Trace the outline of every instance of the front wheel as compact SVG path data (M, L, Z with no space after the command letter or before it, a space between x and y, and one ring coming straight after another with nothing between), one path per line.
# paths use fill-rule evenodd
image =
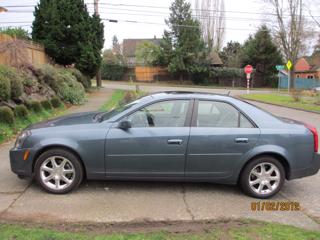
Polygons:
M42 188L48 192L57 194L61 194L69 192L77 188L80 184L82 180L83 176L83 170L79 160L74 154L66 150L62 149L51 149L41 154L36 163L35 168L35 176L37 181Z
M257 158L248 163L246 167L244 168L240 177L240 184L243 191L247 194L253 197L258 198L265 199L273 196L280 191L283 185L285 178L285 171L281 163L276 159L270 156L264 156Z

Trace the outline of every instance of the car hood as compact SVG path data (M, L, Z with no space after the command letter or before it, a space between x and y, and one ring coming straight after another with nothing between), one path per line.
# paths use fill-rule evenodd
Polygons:
M87 112L71 114L60 117L57 118L44 121L34 124L30 125L27 129L28 130L43 128L53 127L58 126L75 125L84 124L95 123L96 121L94 117L100 112L96 111L94 112Z

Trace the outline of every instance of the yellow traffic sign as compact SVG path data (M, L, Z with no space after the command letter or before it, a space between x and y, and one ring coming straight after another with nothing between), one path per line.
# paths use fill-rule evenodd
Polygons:
M290 70L292 67L292 63L289 59L286 65L288 70Z

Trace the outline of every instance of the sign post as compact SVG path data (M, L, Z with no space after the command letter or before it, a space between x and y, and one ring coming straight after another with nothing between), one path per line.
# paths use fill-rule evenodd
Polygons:
M292 63L289 59L286 65L286 66L288 70L288 92L290 92L290 88L291 76L291 71L290 71L292 67Z
M251 74L253 70L253 67L250 65L246 65L244 69L245 74L246 72L247 84L247 94L251 93L250 92L250 80Z
M283 69L284 71L284 66L282 65L276 65L276 69L278 70L278 92L280 91L281 73L280 73Z

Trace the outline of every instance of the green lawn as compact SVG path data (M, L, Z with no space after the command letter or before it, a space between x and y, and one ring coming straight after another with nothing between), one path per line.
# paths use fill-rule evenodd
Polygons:
M0 144L8 140L14 136L29 125L38 122L51 118L62 115L63 114L65 110L65 106L58 107L60 108L49 110L42 110L41 112L37 113L36 113L29 111L29 113L28 117L23 119L19 118L16 118L14 123L13 125L9 125L2 123L0 123Z
M101 111L108 111L122 104L126 104L134 100L143 96L144 96L144 93L142 92L129 91L119 90L115 90L112 95L111 98L106 101L99 109Z
M95 234L94 232L86 233L58 232L59 231L33 227L25 227L18 225L0 224L0 240L6 240L69 240L73 239L82 240L158 240L166 239L175 240L188 240L223 239L235 239L239 240L244 239L252 239L269 240L273 239L282 240L295 240L320 239L320 231L309 231L290 226L273 223L267 223L250 221L236 224L231 223L233 222L218 223L216 227L214 225L209 229L202 229L196 232L179 233L165 232L165 231L153 233L124 233L102 234Z
M112 95L110 99L103 104L99 109L101 111L107 111L113 108L118 106L120 101L124 98L126 92L122 90L115 90Z
M316 103L317 99L316 98L318 97L303 96L299 102L295 102L292 97L293 96L278 94L273 93L275 94L256 94L242 95L241 97L245 99L251 100L255 100L264 102L269 103L276 104L284 106L298 108L298 109L315 111L320 113L320 104Z

